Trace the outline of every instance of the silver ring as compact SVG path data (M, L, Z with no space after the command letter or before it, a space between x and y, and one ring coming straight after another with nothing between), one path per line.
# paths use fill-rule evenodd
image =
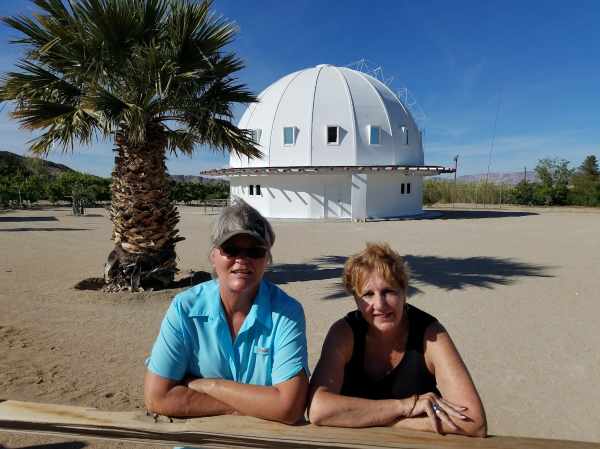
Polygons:
M432 406L433 409L436 414L440 413L441 412L441 408L437 403L433 403Z

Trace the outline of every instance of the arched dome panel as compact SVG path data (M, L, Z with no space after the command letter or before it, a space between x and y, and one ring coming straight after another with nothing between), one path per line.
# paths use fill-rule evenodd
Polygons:
M401 103L396 94L391 91L385 84L373 77L363 74L364 78L371 84L380 97L389 116L393 134L394 162L391 163L406 165L418 165L423 163L423 153L420 138L420 131L407 108Z
M311 99L314 91L316 70L301 70L291 81L282 94L272 124L270 140L270 155L269 166L303 166L310 165L310 138L312 107ZM293 144L284 142L284 128L293 128Z
M283 94L291 82L301 71L297 71L290 74L280 79L263 90L258 96L258 102L250 105L246 110L239 122L238 127L244 129L259 130L260 138L258 144L260 149L263 153L263 158L259 159L249 159L245 157L239 158L232 154L230 158L230 167L264 167L269 166L271 139L271 132L278 107Z
M388 116L381 99L376 91L364 77L362 73L349 69L340 69L348 83L352 95L354 112L356 120L356 134L357 138L356 157L356 164L365 165L394 164L393 152L389 151L389 147L392 141L392 135ZM374 145L370 144L370 129L373 125L381 129L380 138L380 144Z
M347 85L339 69L333 66L324 66L319 68L320 72L314 95L312 125L312 165L353 165L355 161L355 127L353 114L352 99ZM328 127L336 127L338 135L337 142L328 143Z

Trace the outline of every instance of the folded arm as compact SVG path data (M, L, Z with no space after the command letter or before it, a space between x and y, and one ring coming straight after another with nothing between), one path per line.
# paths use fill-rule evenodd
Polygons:
M148 370L146 373L144 383L144 396L146 408L151 412L167 416L178 417L193 417L210 416L226 414L230 414L236 411L236 409L206 394L198 392L178 382L157 375Z
M448 333L442 325L436 322L427 327L424 338L425 358L428 368L435 376L438 389L442 395L441 402L430 393L420 398L414 413L419 416L399 420L396 424L399 427L417 430L434 431L441 433L451 433L482 437L487 436L487 424L483 406L468 370ZM432 406L434 402L441 405L441 411L436 412ZM456 415L453 411L457 411L466 418ZM445 404L454 404L453 408Z
M222 379L195 379L188 384L189 388L201 394L205 394L214 400L233 408L241 414L253 416L269 420L281 422L288 424L294 424L304 416L308 386L306 373L302 371L290 379L272 386L267 386L244 384Z
M308 387L307 375L303 371L289 380L273 386L263 386L244 384L222 379L195 379L184 385L157 375L149 371L146 373L144 393L146 406L149 411L167 416L180 417L191 417L210 416L235 413L291 424L296 422L302 418L306 404L305 400Z

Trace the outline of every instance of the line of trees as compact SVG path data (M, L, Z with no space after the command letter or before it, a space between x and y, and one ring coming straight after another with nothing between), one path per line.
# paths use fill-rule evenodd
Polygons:
M455 183L451 180L443 179L427 180L424 184L424 190L423 199L425 204L449 203L502 204L543 205L547 206L562 205L572 205L596 207L600 206L600 172L596 156L592 155L586 157L583 163L576 169L569 168L570 161L562 159L541 159L535 168L538 180L534 182L524 180L515 185L487 183L483 181L472 183L461 182Z
M170 196L172 201L179 203L190 204L195 201L203 201L215 199L227 199L229 196L229 183L224 181L207 183L187 182L177 182L171 179L171 189Z
M54 204L65 202L71 203L75 200L88 207L98 202L105 201L110 201L110 179L103 178L76 172L66 172L54 177L43 174L29 174L21 170L13 174L0 175L0 206L4 208L20 208L31 207L41 200L47 200Z
M111 179L75 172L64 172L56 176L52 176L43 167L27 168L12 170L3 170L0 166L0 208L23 208L32 207L41 200L49 201L54 204L79 202L82 206L90 207L100 202L109 202L111 198ZM190 204L195 201L202 201L214 199L226 199L229 195L229 184L225 182L203 183L170 181L170 194L171 200L177 203Z

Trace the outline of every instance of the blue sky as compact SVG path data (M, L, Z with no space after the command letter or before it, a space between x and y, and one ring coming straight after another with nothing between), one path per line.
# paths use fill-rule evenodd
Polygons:
M491 164L491 171L521 171L525 165L531 170L542 157L556 157L570 160L572 166L578 166L586 155L600 153L600 1L588 1L412 1L265 1L215 0L214 11L236 22L241 30L232 48L247 64L239 78L257 93L276 80L293 71L323 63L344 66L364 58L383 68L386 77L394 77L391 87L409 89L426 116L419 124L425 129L424 143L426 164L451 165L453 156L459 154L459 175L486 172L492 139L495 135ZM113 159L110 143L100 143L72 154L53 153L48 158L87 172L105 176L110 175ZM200 170L227 165L227 157L202 148L193 158L184 157L168 161L171 174L197 174ZM18 124L8 118L7 107L0 114L0 148L24 154L31 135L18 129ZM21 51L18 46L7 44L14 32L0 25L0 72L11 70ZM31 4L24 0L1 0L0 11L1 16L32 12ZM494 127L498 106L499 110L495 134Z

